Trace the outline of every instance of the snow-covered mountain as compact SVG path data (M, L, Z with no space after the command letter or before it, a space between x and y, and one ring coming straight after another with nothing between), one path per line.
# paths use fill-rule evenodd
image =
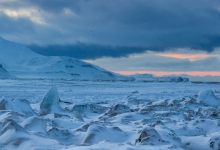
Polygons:
M4 69L0 63L0 79L7 79L15 77L13 76Z
M101 68L91 64L75 59L68 57L58 57L50 56L52 57L43 56L34 52L26 47L20 44L14 43L0 38L0 64L2 64L7 71L19 78L41 78L58 79L81 80L89 80L114 81L129 81L134 79L132 77L128 77L113 73Z
M188 78L184 78L176 76L169 76L157 77L151 74L134 74L136 75L131 75L131 77L135 78L135 81L142 82L188 82L189 80Z

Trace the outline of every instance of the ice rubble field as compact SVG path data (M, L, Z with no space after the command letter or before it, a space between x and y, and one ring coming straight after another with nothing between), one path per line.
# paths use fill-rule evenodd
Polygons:
M220 145L220 122L219 118L220 100L220 84L169 83L118 82L91 82L36 80L0 80L0 149L56 149L117 149L136 150L143 149L155 150L164 149L183 149L198 150L219 149Z

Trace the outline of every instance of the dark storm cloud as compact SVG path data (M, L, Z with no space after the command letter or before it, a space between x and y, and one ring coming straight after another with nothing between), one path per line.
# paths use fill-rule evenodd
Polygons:
M191 47L195 49L203 49L209 51L207 52L213 51L213 49L220 46L220 36L218 35L214 35L206 37L206 40L204 42L200 42L197 44L192 45Z
M96 59L104 56L109 57L125 57L131 54L140 53L142 53L147 50L145 48L137 47L119 47L105 46L95 45L81 44L78 44L74 45L62 45L64 46L58 45L51 45L44 47L33 45L27 46L34 51L44 55L49 56L53 55L54 56L68 56L73 57L79 59Z
M72 57L85 59L89 58L93 59L107 56L116 57L128 56L129 54L140 53L148 49L155 51L163 51L176 48L187 48L198 49L209 52L212 52L215 47L220 47L220 0L214 0L210 1L204 0L199 0L195 1L189 0L153 0L119 0L115 1L103 0L46 0L39 0L35 1L27 0L22 2L18 1L15 3L6 2L0 4L6 8L14 10L21 8L34 8L40 11L36 14L47 24L43 25L29 20L32 18L22 18L10 19L10 17L0 11L1 22L0 26L1 28L0 35L7 38L27 45L37 52L47 55L67 55ZM13 38L10 33L14 32ZM3 21L5 25L1 25Z
M27 45L27 48L28 47L34 51L43 55L50 56L68 56L79 59L95 59L103 57L127 57L132 54L136 54L146 52L147 50L151 50L159 52L165 51L170 49L168 48L172 48L171 43L166 42L168 43L158 43L156 46L150 45L146 47L129 46L131 47L121 46L106 46L94 44L89 44L81 43L70 45L49 45L45 46L33 45ZM186 44L181 46L182 43L178 43L178 41L177 40L176 43L174 38L174 42L173 47L186 47L194 49L201 49L208 52L213 52L214 48L219 46L220 44L220 36L216 36L208 37L208 36L201 39L205 42L195 42L190 44ZM190 65L188 61L183 65ZM199 36L198 38L195 39L199 39ZM166 41L166 39L163 40ZM175 52L175 50L172 51Z

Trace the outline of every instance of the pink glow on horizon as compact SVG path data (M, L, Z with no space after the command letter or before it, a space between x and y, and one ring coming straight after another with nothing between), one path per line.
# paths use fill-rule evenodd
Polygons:
M161 71L113 71L120 74L127 75L138 74L136 73L141 74L153 74L157 76L172 75L176 74L174 75L186 74L192 76L209 76L207 75L214 76L220 76L220 72L202 72L198 71L184 72L167 72L163 71L165 72Z
M220 54L186 54L170 53L165 53L161 54L157 54L155 55L166 57L181 59L188 59L192 61L198 60L201 59L205 59L209 57L216 57L220 58Z
M215 56L216 55L201 54L178 54L172 53L174 54L168 53L164 53L166 54L157 54L155 55L166 57L176 58L181 59L188 59L193 61L194 60L203 59L207 58L211 56Z

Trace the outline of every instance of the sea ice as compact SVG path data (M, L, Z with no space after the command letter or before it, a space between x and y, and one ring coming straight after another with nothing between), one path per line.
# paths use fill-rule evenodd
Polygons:
M131 112L130 108L128 106L121 104L117 104L113 106L104 114L107 116L111 116L109 117L115 116L122 113Z
M2 99L0 102L0 110L10 110L16 112L22 113L28 116L34 116L35 114L32 109L30 105L29 101L28 101L24 99L17 99L13 100L7 99Z
M26 130L31 131L37 132L45 134L47 133L46 126L47 128L47 124L45 120L41 118L34 116L32 116L23 121L21 125L26 129Z
M40 115L44 115L54 112L59 111L57 112L61 111L61 109L59 103L59 96L57 88L54 85L47 93L40 105Z

